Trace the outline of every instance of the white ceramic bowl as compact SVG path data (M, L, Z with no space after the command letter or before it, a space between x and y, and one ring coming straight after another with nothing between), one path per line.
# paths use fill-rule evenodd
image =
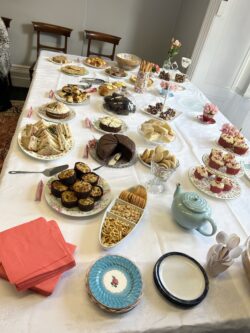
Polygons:
M119 66L120 67L124 69L129 70L136 68L136 67L140 65L141 59L135 55L127 53L120 53L116 55L116 59Z

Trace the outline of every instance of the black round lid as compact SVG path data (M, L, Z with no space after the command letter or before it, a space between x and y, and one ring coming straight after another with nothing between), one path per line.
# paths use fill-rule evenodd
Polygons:
M197 305L206 297L209 287L209 281L206 273L202 266L193 258L183 253L177 252L169 252L159 258L154 267L153 276L155 284L158 289L165 298L175 304L184 307L191 307Z

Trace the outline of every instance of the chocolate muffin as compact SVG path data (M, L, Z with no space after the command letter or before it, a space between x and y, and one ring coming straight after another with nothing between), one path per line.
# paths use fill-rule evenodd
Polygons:
M99 178L99 177L96 173L90 172L82 176L82 180L89 183L93 186L97 185Z
M97 201L100 200L103 195L103 191L102 187L97 185L98 186L93 186L90 193L90 197L91 197L95 200L93 201Z
M72 187L76 195L79 199L88 197L91 191L92 187L93 186L89 183L82 180L77 180Z
M76 180L76 173L74 169L68 169L66 170L65 170L59 173L58 177L61 182L65 185L69 185L67 186L74 184L74 183Z
M61 196L61 202L64 207L68 208L72 208L77 206L78 200L78 199L74 191L64 191Z
M88 197L84 199L80 199L78 202L78 206L81 211L89 211L93 209L94 207L95 202L93 198L89 197Z
M63 192L68 190L68 186L64 185L61 181L57 180L54 180L51 184L51 191L52 195L53 195L58 198L60 198L62 193L63 193Z
M78 178L81 179L82 176L87 173L91 172L91 170L88 165L82 162L76 162L74 168L75 171Z

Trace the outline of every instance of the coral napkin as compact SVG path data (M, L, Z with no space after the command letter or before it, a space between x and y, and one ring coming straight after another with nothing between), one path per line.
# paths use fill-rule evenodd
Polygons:
M0 233L0 260L11 284L15 284L18 291L29 289L30 288L75 266L75 262L73 257L67 248L65 241L56 222L54 221L48 222L43 218L39 218L37 219L4 231Z
M62 274L59 273L59 274L36 285L30 288L30 290L34 291L42 295L47 296L51 295L53 292L58 282L62 275ZM7 274L6 273L2 265L0 263L0 277L6 280L8 280ZM75 245L68 243L67 242L67 247L70 253L73 255L75 251L76 247Z

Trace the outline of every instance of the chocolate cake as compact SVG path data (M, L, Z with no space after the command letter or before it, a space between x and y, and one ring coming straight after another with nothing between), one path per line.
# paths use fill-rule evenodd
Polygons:
M104 99L105 103L104 102L104 107L108 110L113 112L117 114L123 115L127 115L131 112L134 113L136 109L136 107L132 102L132 101L123 95L121 94L114 93L110 96L106 96Z
M135 144L131 139L124 135L116 134L104 134L100 139L97 144L96 151L98 157L103 160L106 160L110 158L117 153L121 153L124 160L129 161L132 159L135 153Z

